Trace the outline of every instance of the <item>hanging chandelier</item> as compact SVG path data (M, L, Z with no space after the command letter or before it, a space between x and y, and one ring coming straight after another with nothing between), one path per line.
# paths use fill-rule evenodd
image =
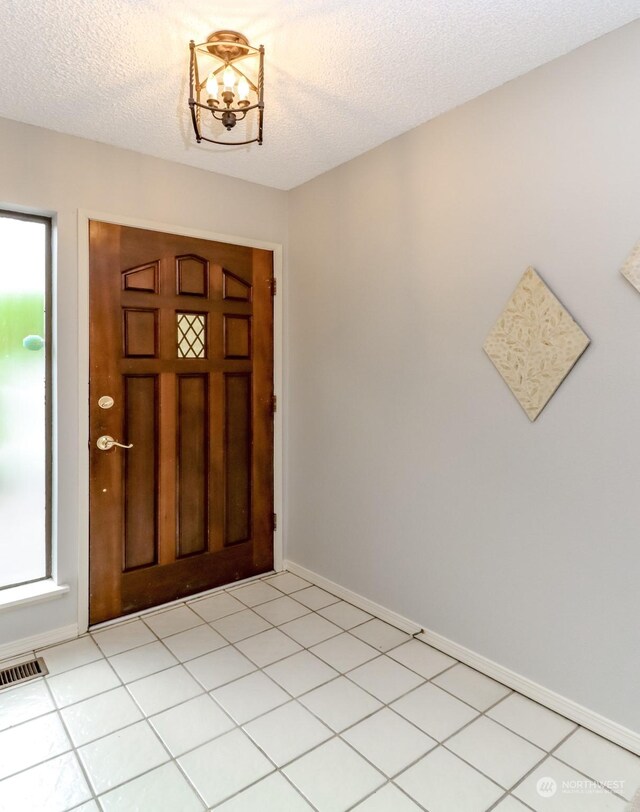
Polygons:
M224 30L212 33L203 44L190 43L190 88L189 105L197 143L203 141L226 145L240 145L263 141L264 85L264 46L252 47L245 36L236 32ZM244 122L243 131L245 138L236 141L220 139L225 130L230 133L240 122Z

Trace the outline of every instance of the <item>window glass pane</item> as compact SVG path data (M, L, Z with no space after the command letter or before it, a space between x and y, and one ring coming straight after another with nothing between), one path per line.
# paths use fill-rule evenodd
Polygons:
M47 577L46 504L47 500L45 383L46 379L45 316L47 256L47 228L44 223L1 216L0 221L0 588Z
M206 315L194 313L176 313L177 327L177 338L178 358L206 358Z

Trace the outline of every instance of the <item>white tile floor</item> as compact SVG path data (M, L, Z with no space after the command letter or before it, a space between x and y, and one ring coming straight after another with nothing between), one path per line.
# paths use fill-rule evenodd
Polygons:
M0 812L195 812L214 808L223 812L412 812L467 812L535 810L554 812L623 812L640 782L640 759L400 631L288 572L104 628L76 640L40 651L50 669L50 676L0 692ZM553 797L542 796L536 787L554 780L558 787Z

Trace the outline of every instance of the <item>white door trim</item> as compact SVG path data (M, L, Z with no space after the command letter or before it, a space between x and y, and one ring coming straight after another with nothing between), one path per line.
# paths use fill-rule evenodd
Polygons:
M283 248L281 244L170 224L90 210L80 209L78 213L78 312L79 438L78 547L78 631L81 635L88 629L89 621L89 460L87 446L89 434L89 255L89 219L104 222L272 251L274 259L274 275L277 281L277 294L274 301L274 389L278 404L274 424L274 510L278 516L278 525L274 535L274 571L282 570L284 542L283 489L284 472L283 467L283 324L285 281L283 277Z

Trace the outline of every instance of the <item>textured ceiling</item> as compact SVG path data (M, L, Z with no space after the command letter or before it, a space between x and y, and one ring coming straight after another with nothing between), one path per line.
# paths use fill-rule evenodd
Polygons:
M283 189L291 188L429 119L640 16L640 0L344 0L221 0L214 5L188 0L1 0L0 115ZM243 31L252 43L266 45L265 145L233 148L194 144L188 112L188 40L202 41L212 31L223 27Z

